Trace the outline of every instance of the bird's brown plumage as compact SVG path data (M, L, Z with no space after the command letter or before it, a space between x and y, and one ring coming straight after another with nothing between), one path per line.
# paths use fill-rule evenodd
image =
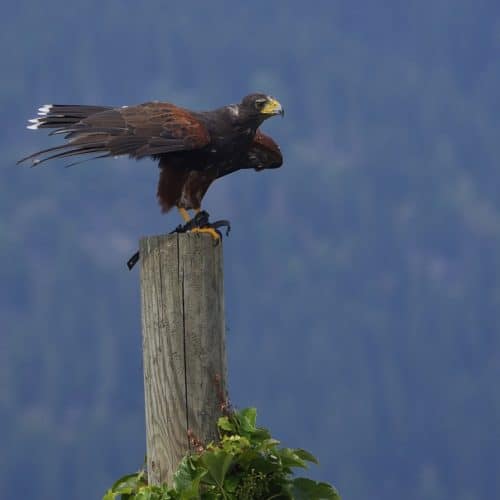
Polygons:
M84 155L97 155L90 159L125 155L138 159L148 156L159 160L160 174L157 193L158 199L163 211L167 211L174 206L187 209L200 208L202 199L213 180L243 168L252 168L259 170L279 167L282 163L282 155L276 143L258 129L264 119L283 112L278 102L264 94L253 94L244 98L240 104L227 106L208 112L195 112L164 102L153 102L122 108L74 105L47 105L40 108L38 118L29 121L33 124L27 128L45 128L52 129L51 135L63 134L67 142L62 145L37 152L22 159L19 163L30 160L34 166L49 160Z
M279 147L270 137L257 130L250 148L238 155L233 156L227 159L224 164L220 164L202 169L187 169L177 163L175 157L167 156L160 159L159 166L161 170L158 185L157 196L163 212L167 212L174 206L190 209L200 207L202 199L212 182L218 178L229 174L237 170L252 168L257 171L280 167L282 163L282 157Z

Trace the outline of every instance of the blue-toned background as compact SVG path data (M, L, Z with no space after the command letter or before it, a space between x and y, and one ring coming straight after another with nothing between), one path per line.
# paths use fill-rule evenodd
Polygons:
M0 495L1 499L82 500L98 498L119 475L139 468L145 455L138 276L123 265L142 235L166 232L180 223L177 214L161 216L155 197L158 170L152 161L106 160L66 169L54 164L36 169L14 167L17 158L58 141L24 129L25 123L43 103L133 104L158 98L196 109L208 109L236 101L252 90L276 95L286 109L285 120L272 119L263 126L283 147L284 168L264 173L240 172L215 183L204 201L213 218L230 218L234 232L224 241L229 368L232 401L238 406L257 405L261 421L286 445L307 448L321 460L310 476L335 483L346 500L446 500L493 499L500 490L500 163L500 6L498 2L463 0L287 2L99 1L24 0L3 4L0 28Z

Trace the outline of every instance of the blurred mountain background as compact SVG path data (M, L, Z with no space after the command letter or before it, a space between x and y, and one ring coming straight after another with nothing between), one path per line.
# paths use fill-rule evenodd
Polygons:
M195 109L210 109L236 101L252 90L277 96L286 109L286 119L266 122L263 128L281 144L286 161L282 169L261 173L239 172L214 184L204 202L213 219L230 218L234 231L224 240L229 369L232 402L239 407L257 405L260 419L285 445L307 448L321 460L310 476L334 483L346 499L469 500L497 498L500 488L500 165L500 3L480 0L359 1L309 2L296 1L210 2L21 0L3 4L0 22L0 149L0 498L55 500L99 498L116 478L141 466L145 450L138 271L127 272L125 263L142 235L165 233L180 223L177 214L161 216L155 197L158 170L152 161L103 160L68 169L53 164L34 169L15 167L16 159L59 140L25 130L25 123L43 103L131 104L162 99Z

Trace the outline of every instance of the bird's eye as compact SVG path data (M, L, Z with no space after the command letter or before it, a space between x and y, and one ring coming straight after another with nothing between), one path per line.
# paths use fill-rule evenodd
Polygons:
M257 109L261 109L265 104L267 101L268 100L264 98L263 98L256 99L255 104L255 105Z

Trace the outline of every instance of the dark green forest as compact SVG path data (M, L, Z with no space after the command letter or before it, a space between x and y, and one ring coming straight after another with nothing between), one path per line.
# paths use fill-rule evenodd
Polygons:
M283 168L263 173L239 172L214 184L204 202L213 219L230 218L234 230L224 241L226 305L230 395L236 407L257 406L260 422L286 445L308 449L321 460L310 476L336 485L344 499L469 500L496 498L500 489L500 317L500 4L492 1L452 0L329 2L167 2L22 0L3 5L0 21L0 151L0 498L55 500L99 498L117 477L140 467L145 452L138 273L124 267L140 236L168 232L180 222L176 214L161 216L155 197L158 170L152 161L102 160L67 169L57 164L32 169L14 166L17 159L35 150L57 144L58 140L25 129L26 120L44 103L131 104L158 99L195 109L209 109L240 100L247 92L260 90L277 97L286 109L285 120L271 120L262 127L281 145L285 161Z

